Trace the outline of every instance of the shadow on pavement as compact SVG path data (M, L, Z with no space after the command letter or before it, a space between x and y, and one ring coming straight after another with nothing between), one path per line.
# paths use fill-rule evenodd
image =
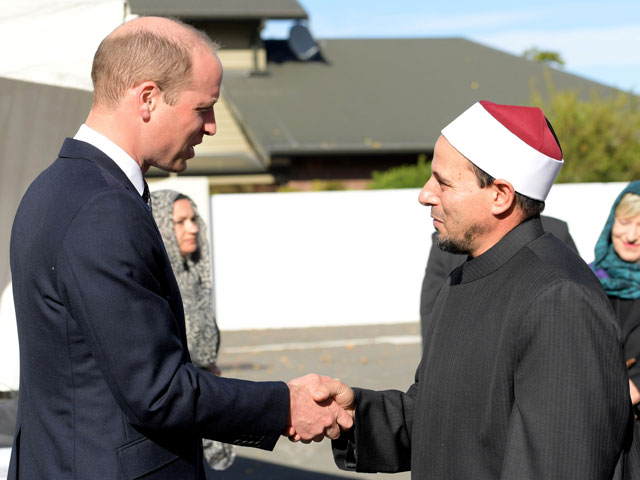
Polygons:
M293 467L246 458L238 456L230 468L223 471L215 471L206 466L206 476L207 480L244 480L248 479L265 480L333 480L342 479L346 478L342 476L308 471Z

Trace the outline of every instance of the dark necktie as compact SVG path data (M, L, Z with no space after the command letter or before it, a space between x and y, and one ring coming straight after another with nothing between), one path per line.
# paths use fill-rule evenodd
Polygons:
M152 209L151 202L151 198L149 188L147 183L146 180L142 180L144 181L144 189L142 194L142 198L146 205L148 210L151 212L151 207Z

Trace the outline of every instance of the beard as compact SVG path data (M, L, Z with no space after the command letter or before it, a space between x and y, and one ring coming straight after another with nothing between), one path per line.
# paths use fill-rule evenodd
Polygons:
M455 238L451 236L444 237L438 230L436 236L436 246L443 251L454 254L461 254L469 256L472 254L476 246L476 238L485 232L485 228L478 224L473 224L465 231L461 238Z

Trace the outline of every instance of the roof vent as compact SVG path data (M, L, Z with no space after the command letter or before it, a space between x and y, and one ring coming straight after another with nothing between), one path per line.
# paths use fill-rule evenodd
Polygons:
M318 44L313 38L309 30L305 25L297 24L290 29L288 44L291 50L300 61L306 61L310 59L320 51L320 48Z

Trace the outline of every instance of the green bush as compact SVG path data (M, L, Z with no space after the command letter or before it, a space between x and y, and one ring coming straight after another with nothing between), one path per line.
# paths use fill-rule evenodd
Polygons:
M609 182L618 181L625 182L640 178L640 98L629 93L619 92L605 97L592 92L588 101L581 100L578 92L572 91L556 92L548 81L549 100L544 101L539 93L533 89L533 103L541 108L551 123L562 146L565 163L558 177L558 182Z
M372 180L368 188L371 189L389 189L412 188L421 188L426 182L431 174L430 162L429 165L426 160L426 155L422 154L418 158L417 164L413 165L404 165L391 168L385 171L374 171L371 176Z

